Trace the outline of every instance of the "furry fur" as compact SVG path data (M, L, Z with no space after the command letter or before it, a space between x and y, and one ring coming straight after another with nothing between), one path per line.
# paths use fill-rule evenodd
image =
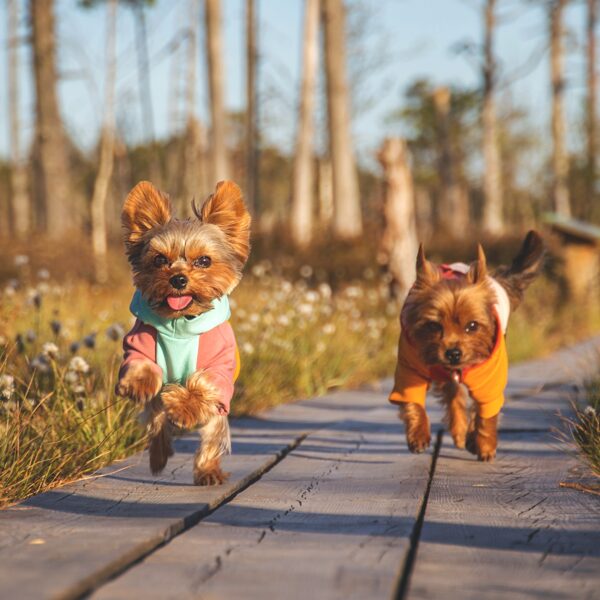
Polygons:
M215 191L199 209L193 202L195 218L183 220L173 218L169 197L148 182L141 182L130 192L123 207L122 216L126 254L132 269L134 284L148 301L153 311L168 319L198 315L210 309L214 299L230 293L239 282L250 251L250 216L244 204L240 188L232 181L218 183ZM188 378L185 385L171 384L162 387L162 380L154 365L141 361L117 385L116 392L146 404L144 414L149 441L150 467L154 474L162 471L173 452L171 438L174 427L188 429L201 424L201 445L196 455L194 466L194 482L199 485L221 484L228 476L220 468L220 456L230 450L230 437L227 416L221 414L219 392L204 373L198 371ZM171 309L168 299L176 296L190 298L189 304L178 310ZM173 284L173 278L185 277L185 285L180 289Z
M479 245L477 260L471 264L467 275L461 279L443 279L437 266L427 260L421 246L417 258L417 278L406 305L405 326L424 363L430 366L440 366L452 371L479 364L490 357L496 341L496 327L494 311L495 296L487 278L488 272L484 250ZM486 420L474 412L469 419L467 415L467 388L454 381L450 381L435 388L446 410L445 420L457 448L466 448L483 461L493 460L496 452L498 416ZM525 290L540 272L544 252L543 243L538 233L530 230L511 266L501 266L491 275L506 289L513 311L521 303ZM401 407L401 416L406 426L407 443L411 452L422 452L430 443L429 423L424 409L414 402Z

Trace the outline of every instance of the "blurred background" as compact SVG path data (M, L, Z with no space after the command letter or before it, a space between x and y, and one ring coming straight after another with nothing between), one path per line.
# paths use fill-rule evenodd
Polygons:
M429 258L450 262L474 259L477 241L483 242L491 265L511 260L529 227L543 231L549 250L545 270L511 320L507 343L512 361L539 356L600 330L598 294L600 225L597 107L597 0L35 0L0 0L0 425L0 506L80 476L144 446L144 432L135 421L137 407L113 394L122 336L133 320L127 309L133 289L121 242L120 210L127 193L139 180L148 179L170 195L179 217L190 217L193 197L200 204L222 178L240 183L253 216L253 252L241 286L232 295L233 323L242 356L242 371L232 406L234 414L253 413L278 403L380 380L394 371L401 302L413 280L418 242L424 242Z

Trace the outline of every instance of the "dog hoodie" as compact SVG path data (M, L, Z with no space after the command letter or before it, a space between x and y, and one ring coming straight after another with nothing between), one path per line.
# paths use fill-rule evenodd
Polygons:
M499 413L504 403L504 391L508 378L508 359L505 341L505 336L510 310L510 304L507 293L497 281L488 276L488 281L496 296L495 310L496 316L496 341L491 354L484 362L465 368L459 373L459 379L468 389L471 396L478 405L478 414L484 418L491 418ZM390 403L399 404L413 402L424 407L427 390L432 382L445 383L453 377L453 371L440 365L428 366L423 361L406 333L406 329L402 327L399 344L394 386L389 398ZM463 263L455 263L450 265L440 265L440 271L443 278L455 278L462 277L469 271L469 266ZM404 304L410 299L410 292Z
M153 366L160 375L164 384L171 383L185 384L188 377L198 371L202 371L219 390L221 394L221 404L224 413L229 413L234 387L240 368L239 354L234 334L228 320L231 314L227 295L212 301L212 309L195 317L182 317L174 319L163 318L153 311L138 289L134 295L129 309L136 318L132 328L123 339L124 358L120 368L119 378L123 377L132 362L142 359L150 360Z

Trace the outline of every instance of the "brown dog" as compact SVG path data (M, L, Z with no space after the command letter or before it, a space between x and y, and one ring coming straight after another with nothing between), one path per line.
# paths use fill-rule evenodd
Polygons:
M401 407L401 417L405 423L408 446L411 452L421 452L429 446L431 437L429 422L425 409L425 394L431 383L435 383L446 410L446 422L457 448L466 448L484 462L492 460L496 455L498 415L503 404L508 372L508 361L504 337L510 311L515 310L521 301L526 288L538 274L543 260L543 243L538 233L529 231L520 251L510 267L501 267L488 276L485 254L479 245L478 259L469 266L459 263L437 266L427 260L421 246L417 259L417 279L408 296L401 312L401 330L394 387L389 399ZM467 395L475 401L471 419L467 415Z
M141 182L127 195L122 214L127 258L131 266L136 290L130 308L136 319L135 326L124 338L125 353L115 393L144 403L149 440L150 466L153 473L161 472L173 452L171 442L172 427L190 428L201 424L201 444L194 461L194 482L200 486L221 483L227 478L220 466L220 456L230 450L230 437L227 417L235 379L239 371L239 356L233 332L228 321L230 314L227 297L240 281L243 267L249 255L250 216L243 202L241 190L233 182L221 182L199 211L194 205L195 219L179 220L173 217L168 197L148 182Z

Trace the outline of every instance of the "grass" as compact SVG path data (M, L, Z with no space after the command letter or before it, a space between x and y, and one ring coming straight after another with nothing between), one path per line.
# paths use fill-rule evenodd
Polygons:
M5 505L82 476L144 447L144 432L135 419L138 409L132 402L115 397L112 391L121 354L120 338L133 322L127 308L133 289L123 279L101 288L82 281L59 281L21 259L13 279L0 287L0 505ZM284 273L267 261L255 262L232 297L232 320L242 357L242 370L232 408L234 415L251 414L277 404L322 393L335 388L355 386L393 374L399 329L397 301L389 298L387 282L368 267L355 282L336 280L334 289L310 265L289 266ZM559 289L547 280L540 280L511 322L508 338L509 353L514 361L539 356L600 329L600 324L585 311L565 307L558 311Z

